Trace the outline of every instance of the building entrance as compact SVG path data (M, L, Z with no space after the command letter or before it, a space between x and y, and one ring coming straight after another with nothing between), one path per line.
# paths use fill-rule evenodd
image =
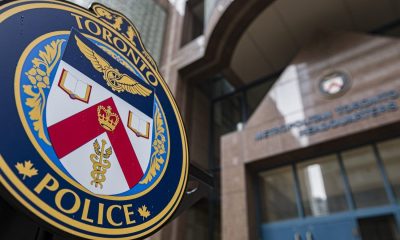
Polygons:
M320 157L265 171L259 173L259 197L261 233L262 239L268 240L283 239L310 240L395 240L399 239L400 213L400 138L384 141Z
M376 217L372 217L360 219L358 222L361 236L363 240L396 240L396 230L396 221L394 215L387 215Z
M357 224L353 218L344 216L345 217L327 218L321 218L316 221L292 221L284 223L280 223L263 225L262 229L263 235L263 239L273 240L277 239L284 240L282 239L293 240L339 240L337 239L346 240L361 240L357 231Z

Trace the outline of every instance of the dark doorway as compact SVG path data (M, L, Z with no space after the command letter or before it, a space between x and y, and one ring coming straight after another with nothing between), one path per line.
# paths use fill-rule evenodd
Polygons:
M386 215L384 216L364 218L358 220L360 232L361 234L362 240L395 240L399 239L398 237L396 223L395 219L393 215Z

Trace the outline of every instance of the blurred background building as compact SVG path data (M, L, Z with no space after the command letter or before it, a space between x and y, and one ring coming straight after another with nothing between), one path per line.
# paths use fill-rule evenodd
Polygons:
M400 0L373 1L369 0L186 0L101 0L100 2L125 14L138 27L146 46L157 62L179 105L188 133L191 161L213 174L216 182L215 190L179 217L165 226L150 239L166 240L244 240L248 239L287 240L391 240L399 239L400 213L400 67ZM49 233L37 232L37 239L62 239ZM92 0L73 0L78 4L88 8Z

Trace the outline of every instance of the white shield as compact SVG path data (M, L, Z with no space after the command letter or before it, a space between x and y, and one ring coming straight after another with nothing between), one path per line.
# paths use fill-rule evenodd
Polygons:
M98 194L110 195L122 193L132 188L138 181L146 170L150 160L153 126L153 119L142 112L118 96L113 92L107 89L65 62L61 61L51 87L46 106L46 119L51 141L63 167L77 182L92 192ZM117 124L120 133L124 131L127 135L127 139L121 139L124 134L116 137L113 131L94 132L84 133L96 124L97 130L101 125L100 116L105 116L104 109L101 109L102 113L98 114L91 114L89 119L83 114L89 114L89 110L104 101L111 101L115 104L116 109L111 110L118 113L119 122ZM100 167L95 165L91 159L91 155L96 154L95 143L97 139L101 151L111 147L112 153L106 160L111 164L102 177L106 179L99 184L94 181L93 172L105 171ZM126 157L130 155L119 145L121 141L129 142L137 158L138 164L134 162L134 158ZM114 122L104 117L104 122L113 126ZM73 145L77 142L82 142L78 147ZM134 167L135 163L138 167Z

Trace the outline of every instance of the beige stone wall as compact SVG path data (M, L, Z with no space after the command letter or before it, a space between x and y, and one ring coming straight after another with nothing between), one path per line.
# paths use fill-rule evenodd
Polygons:
M400 91L400 40L390 38L352 33L337 32L329 33L321 32L315 40L301 50L297 56L286 69L250 119L243 131L230 134L222 137L222 202L223 240L241 240L252 239L257 226L251 226L254 216L253 201L249 202L249 196L253 195L246 187L249 183L246 169L255 164L266 163L274 160L287 153L307 149L316 154L323 149L313 149L314 146L337 139L346 139L351 142L351 136L381 128L400 122L400 111L387 112L370 118L309 136L299 136L299 129L295 128L287 132L268 137L261 140L256 140L257 133L328 111L333 112L333 118L341 117L335 111L335 107L375 96L380 93L392 90ZM331 98L324 96L319 89L319 83L321 78L328 73L336 70L343 71L349 76L351 84L349 90L339 97ZM400 99L396 99L397 105L400 106ZM303 156L293 156L299 159ZM381 104L388 104L387 100Z

